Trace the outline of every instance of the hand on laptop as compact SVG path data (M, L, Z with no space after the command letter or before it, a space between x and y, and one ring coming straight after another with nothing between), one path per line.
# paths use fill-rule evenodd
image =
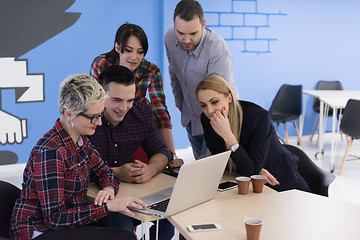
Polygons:
M132 197L119 197L108 201L107 204L108 210L112 212L124 212L130 215L130 216L134 216L134 213L128 209L131 208L135 208L140 209L147 208L147 207L146 203L145 203L139 199Z
M106 187L102 190L99 190L99 191L96 196L94 202L94 204L100 206L104 203L105 203L109 200L114 199L115 195L114 194L114 189L110 187Z

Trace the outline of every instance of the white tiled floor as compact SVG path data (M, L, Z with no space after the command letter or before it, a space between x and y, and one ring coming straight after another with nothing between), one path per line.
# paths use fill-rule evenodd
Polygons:
M334 181L329 188L329 198L353 203L360 204L360 160L356 157L360 157L360 140L354 140L347 159L344 166L344 169L341 175L338 174L347 144L345 137L343 136L343 142L339 134L336 135L337 148L335 160L334 164L335 168L334 173L336 177ZM317 135L314 136L313 142L310 142L310 136L303 136L303 140L305 151L310 158L319 166L325 170L330 171L331 143L331 133L326 133L324 137L324 154L322 159L316 159L315 155L318 149L315 145ZM289 144L297 145L297 137L289 138Z

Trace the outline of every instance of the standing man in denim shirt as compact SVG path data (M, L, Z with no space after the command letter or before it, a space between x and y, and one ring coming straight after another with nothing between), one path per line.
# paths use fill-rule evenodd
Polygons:
M169 71L172 89L175 99L176 106L181 112L181 123L186 129L192 146L194 157L198 158L207 154L207 150L200 119L202 110L196 98L195 90L199 82L209 75L218 75L224 78L229 84L238 99L238 94L233 76L233 61L229 50L224 39L214 32L205 26L206 21L204 17L203 9L197 1L191 0L182 0L177 5L175 9L173 18L174 22L174 26L167 31L165 37L165 43L166 51L169 63Z

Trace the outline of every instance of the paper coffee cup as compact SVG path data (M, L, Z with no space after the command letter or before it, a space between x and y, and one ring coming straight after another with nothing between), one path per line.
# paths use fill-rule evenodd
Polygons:
M246 230L247 240L258 240L260 239L260 235L262 224L263 226L263 221L262 219L254 218L246 218L244 221Z
M246 177L237 177L236 179L238 188L238 192L240 195L244 195L248 194L249 186L251 179L252 178Z
M252 175L251 178L251 180L253 188L253 192L257 193L261 193L262 192L265 181L265 176L261 175Z

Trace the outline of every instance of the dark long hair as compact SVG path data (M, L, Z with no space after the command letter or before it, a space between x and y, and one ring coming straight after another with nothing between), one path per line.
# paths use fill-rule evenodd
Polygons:
M104 54L106 55L105 56L106 60L114 64L118 64L119 62L119 55L115 48L115 42L119 45L121 53L123 53L127 42L130 36L134 36L138 38L141 44L144 51L144 56L145 56L148 50L148 40L146 35L143 29L139 26L134 24L126 23L119 27L116 33L114 45L113 49L109 52Z

